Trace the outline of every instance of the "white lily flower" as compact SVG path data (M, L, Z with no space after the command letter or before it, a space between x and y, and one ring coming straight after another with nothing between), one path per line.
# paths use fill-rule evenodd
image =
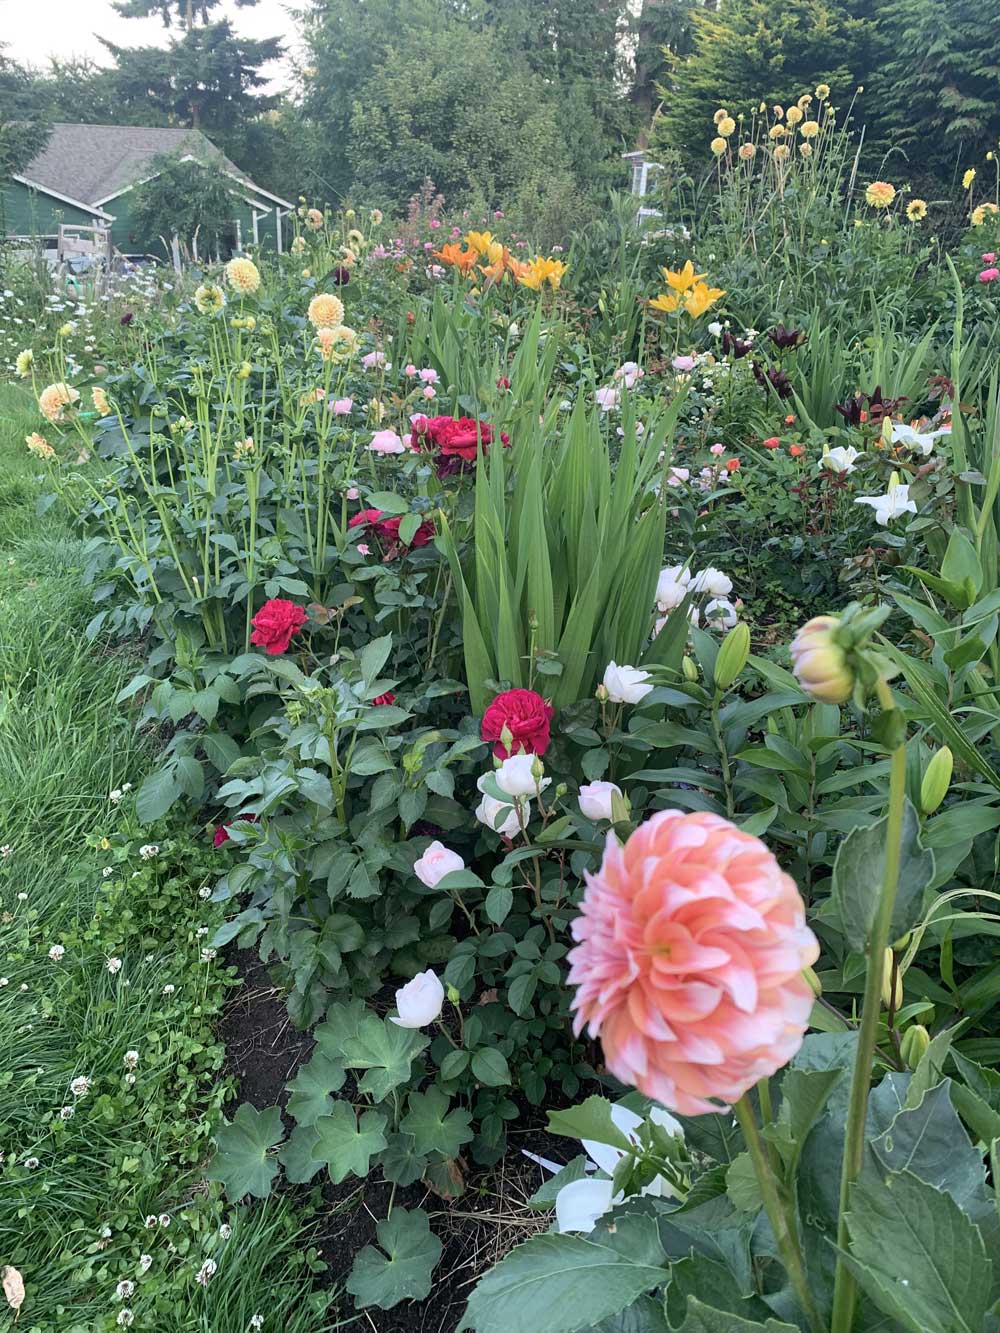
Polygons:
M590 1232L604 1213L623 1200L625 1194L612 1195L613 1183L610 1179L584 1179L572 1182L561 1188L556 1198L556 1218L559 1231ZM615 1146L591 1140L582 1140L582 1146L593 1164L609 1177L613 1177L615 1169L626 1153ZM613 1123L633 1145L638 1145L638 1129L644 1123L642 1118L623 1106L614 1105L610 1112ZM660 1107L652 1107L648 1118L672 1135L684 1135L680 1123ZM673 1192L669 1182L658 1175L640 1194L669 1198Z
M872 506L877 524L887 527L891 520L906 512L917 513L916 503L909 499L909 485L899 483L897 475L893 472L886 495L880 496L856 498L855 503Z
M824 467L831 471L848 474L855 470L854 461L859 455L859 451L851 446L840 446L826 451L820 462L820 466Z
M926 457L931 453L934 447L934 441L940 437L952 433L950 425L928 432L921 432L911 426L904 423L893 421L892 426L892 443L901 444L913 450L918 450Z

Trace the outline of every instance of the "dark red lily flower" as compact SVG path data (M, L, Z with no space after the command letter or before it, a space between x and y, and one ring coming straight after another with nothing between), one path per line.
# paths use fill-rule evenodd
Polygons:
M781 323L767 334L778 350L796 348L804 344L808 336L804 331L796 329L788 329Z
M752 345L751 341L744 340L726 330L722 336L722 349L725 354L731 354L736 360L744 357L751 351Z

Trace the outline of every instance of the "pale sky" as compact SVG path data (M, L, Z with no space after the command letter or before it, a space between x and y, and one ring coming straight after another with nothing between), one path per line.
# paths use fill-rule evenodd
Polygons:
M65 58L72 56L88 56L104 64L112 63L98 40L99 35L123 46L166 45L168 33L159 18L125 19L117 14L109 0L0 0L0 42L5 44L9 55L23 63L44 66L50 53ZM255 7L239 8L230 0L224 1L213 17L230 17L238 34L254 38L277 36L283 39L287 49L295 44L295 26L285 7L295 0L259 0ZM282 62L263 69L276 88L287 81L288 72Z

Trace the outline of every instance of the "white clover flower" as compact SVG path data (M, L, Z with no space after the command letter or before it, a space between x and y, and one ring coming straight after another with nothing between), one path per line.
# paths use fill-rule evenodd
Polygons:
M110 866L105 866L102 871L102 876L106 879L111 877L114 873L114 867Z
M251 1316L248 1326L248 1333L258 1333L263 1329L264 1321L264 1316L258 1313Z
M210 1280L217 1270L218 1266L214 1260L208 1257L204 1262L195 1277L195 1281L203 1286L207 1286Z
M109 794L109 799L113 804L117 804L123 799L124 793L121 789L115 788Z
M0 987L6 987L9 983L9 978L5 977L0 977Z
M60 1120L67 1121L73 1117L75 1113L75 1108L71 1105L64 1105L60 1111Z
M147 1215L144 1224L148 1229L158 1225L158 1219L156 1215Z
M139 854L142 859L147 860L155 859L159 852L159 846L155 844L147 844L139 847Z
M9 844L3 844L0 848L0 857L5 859L11 855L13 850L12 846Z
M217 957L217 950L213 948L202 948L200 955L200 961L203 963L210 963Z
M211 898L212 890L210 886L206 885L199 889L198 894L199 898L206 901Z
M138 1265L140 1273L145 1273L150 1269L153 1263L153 1257L149 1254L145 1253L140 1255Z
M139 1061L139 1051L132 1049L125 1052L123 1062L127 1070L135 1069Z
M19 892L17 895L17 901L23 902L28 900L28 896L27 892Z
M232 1232L232 1226L228 1223L222 1223L219 1228L219 1235L222 1240L227 1240L231 1238Z
M106 966L109 973L115 975L122 969L122 960L117 957L112 957L107 960Z
M172 995L175 991L176 987L172 984L169 983L164 985L162 992L163 995Z
M51 961L57 962L61 960L66 952L65 947L59 944L54 944L48 952L48 956Z
M124 1279L119 1281L115 1288L115 1297L120 1301L125 1300L132 1296L135 1290L135 1283L128 1279Z
M78 1076L71 1081L70 1086L70 1090L73 1096L78 1099L85 1097L89 1091L91 1086L91 1079L86 1076Z
M125 1074L124 1079L125 1083L130 1086L134 1085L136 1082L136 1075L131 1072Z
M36 1156L30 1156L24 1160L23 1164L27 1170L34 1170L38 1168L40 1164L40 1159Z
M118 1314L116 1322L121 1327L129 1327L133 1325L134 1321L134 1313L130 1308L124 1307Z
M196 929L195 936L197 940L203 938L209 933L209 929L207 926L203 926Z
M168 1228L171 1224L171 1215L162 1212L159 1216L158 1221L161 1228Z
M110 1239L112 1232L110 1225L105 1225L101 1228L99 1233L102 1239Z

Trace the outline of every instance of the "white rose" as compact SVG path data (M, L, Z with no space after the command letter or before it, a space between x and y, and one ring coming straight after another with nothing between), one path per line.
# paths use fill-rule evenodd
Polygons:
M496 783L502 792L514 798L536 796L551 783L551 779L543 777L541 760L535 754L519 754L508 757L493 774Z
M613 661L608 664L603 677L603 683L608 692L608 697L612 702L621 703L638 704L653 688L649 673L627 665L618 665Z
M732 580L721 571L713 567L708 567L695 576L692 585L695 591L705 593L715 598L724 598L731 592L733 587Z
M521 801L503 802L485 793L475 811L475 818L492 830L512 839L521 829L521 820L518 811L522 812L525 825L530 817L530 801ZM501 823L497 823L503 811L507 812Z
M466 864L460 855L444 846L440 841L433 841L427 848L421 857L415 861L413 868L414 872L424 885L430 888L435 888L443 877L450 873L464 869Z
M738 614L734 605L725 597L711 600L705 607L706 622L718 628L730 629L738 623Z
M596 781L580 786L578 800L581 812L586 818L595 821L612 819L612 811L613 797L623 798L623 793L617 785L608 781Z
M434 1021L440 1014L444 1003L445 993L442 983L432 969L418 974L404 986L396 991L395 998L398 1016L390 1016L390 1021L398 1026L410 1029L418 1029Z

